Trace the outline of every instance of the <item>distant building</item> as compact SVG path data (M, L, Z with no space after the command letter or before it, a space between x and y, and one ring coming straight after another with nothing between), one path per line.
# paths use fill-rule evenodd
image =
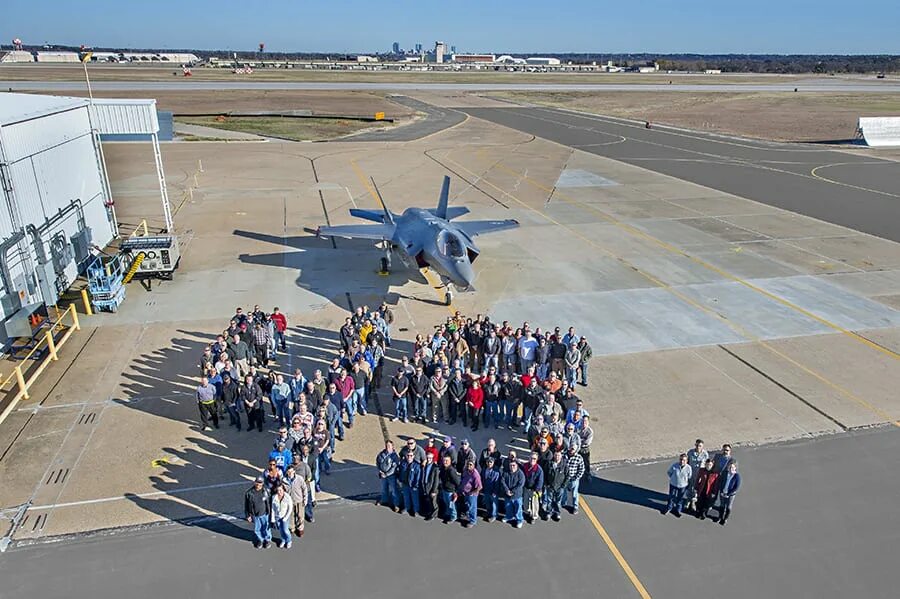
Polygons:
M365 55L358 55L356 59L358 63L377 63L379 58Z
M703 72L706 74L720 74L722 73L721 69L707 69Z
M514 65L522 64L526 64L525 59L517 58L513 57L509 55L503 55L496 58L495 61L496 63L509 64L516 64Z
M435 59L434 61L439 64L444 62L444 56L446 47L444 42L440 41L436 41L434 51Z
M455 53L450 56L453 63L466 63L470 64L475 63L493 63L495 60L495 54L455 54Z
M415 46L415 52L416 54L421 55L422 53L423 45L420 43L416 43Z
M41 51L36 54L36 62L77 63L80 61L79 54L75 52L55 51Z
M560 65L560 60L556 58L534 57L530 57L525 60L525 62L530 65Z
M452 54L456 54L457 52L456 46L455 45L451 45L450 49L450 53Z
M35 61L35 56L31 51L17 50L13 50L0 57L0 62L7 63L12 63L21 62L30 63Z
M394 41L392 45L392 50L393 54L397 55L400 54L400 47L399 42Z
M151 53L129 52L120 53L110 52L93 52L91 59L94 62L166 62L191 65L201 62L201 59L196 55L192 53Z
M607 61L607 63L601 67L602 70L610 73L623 72L624 68L616 65L611 61Z

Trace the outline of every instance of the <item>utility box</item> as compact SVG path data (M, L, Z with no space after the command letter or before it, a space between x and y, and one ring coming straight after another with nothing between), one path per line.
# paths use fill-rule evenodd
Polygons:
M86 227L76 233L70 238L76 262L80 265L92 256L91 249L92 233L90 227Z
M36 264L35 271L41 296L44 297L57 298L57 281L58 275L55 269L52 261L42 264Z

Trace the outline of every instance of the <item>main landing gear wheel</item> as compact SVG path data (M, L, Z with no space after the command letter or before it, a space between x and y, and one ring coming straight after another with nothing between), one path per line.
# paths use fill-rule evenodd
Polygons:
M445 304L446 306L450 306L452 302L453 296L453 291L451 285L448 283L446 287L445 296Z

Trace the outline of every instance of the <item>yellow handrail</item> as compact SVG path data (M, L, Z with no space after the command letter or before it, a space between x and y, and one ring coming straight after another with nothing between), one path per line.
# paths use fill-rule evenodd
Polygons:
M140 223L136 227L133 232L128 237L133 237L138 236L139 231L144 230L141 236L145 237L149 235L147 222L146 219L142 219Z
M0 384L0 393L4 390L11 381L15 380L18 391L0 415L0 424L4 421L22 399L30 399L29 390L51 362L57 361L59 351L66 343L74 332L80 330L78 314L75 309L75 304L71 304L66 310L59 314L58 318L37 342L31 350L15 367L13 371ZM47 354L38 364L37 368L26 377L23 367L44 345L48 349ZM62 336L56 341L55 333L66 328ZM71 323L67 324L68 319Z

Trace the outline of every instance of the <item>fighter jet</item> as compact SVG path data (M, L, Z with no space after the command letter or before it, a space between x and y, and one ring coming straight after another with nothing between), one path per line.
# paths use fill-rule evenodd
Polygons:
M316 233L323 237L378 240L383 243L384 256L381 260L381 269L384 273L390 270L392 253L396 251L405 265L410 265L413 260L419 268L430 268L441 277L441 283L446 287L445 300L448 306L452 302L453 286L463 290L473 290L474 273L471 265L480 253L473 240L474 236L518 227L519 223L514 219L498 220L450 221L469 212L466 207L448 207L450 177L445 176L436 209L427 209L414 207L408 208L400 215L392 213L387 207L379 191L375 189L383 210L350 209L350 215L377 223L373 225L320 226Z

